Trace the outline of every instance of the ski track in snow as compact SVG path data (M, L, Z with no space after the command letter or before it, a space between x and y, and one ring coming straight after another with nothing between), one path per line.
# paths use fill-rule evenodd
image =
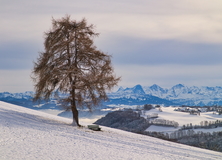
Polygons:
M46 160L58 160L62 159L69 160L87 160L91 159L100 160L115 160L125 159L130 160L170 160L193 159L209 160L212 159L221 159L222 153L184 145L162 140L155 138L110 128L101 126L103 131L94 131L90 130L85 127L79 128L70 125L72 120L60 117L14 105L3 102L0 102L0 160L33 160L37 159Z

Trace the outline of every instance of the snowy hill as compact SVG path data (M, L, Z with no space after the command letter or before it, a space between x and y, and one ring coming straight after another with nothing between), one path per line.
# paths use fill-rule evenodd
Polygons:
M54 159L62 159L66 160L77 159L85 160L92 159L102 160L107 159L116 159L114 160L122 159L149 160L169 159L173 160L184 159L199 159L203 160L216 159L221 159L222 153L188 146L162 140L146 136L123 131L109 128L102 126L102 131L100 132L93 131L86 128L79 128L70 126L71 120L69 119L51 115L37 111L14 105L3 102L0 102L0 159L5 160Z

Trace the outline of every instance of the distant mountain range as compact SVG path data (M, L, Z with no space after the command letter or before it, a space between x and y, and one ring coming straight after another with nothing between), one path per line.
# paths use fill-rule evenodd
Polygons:
M131 88L126 88L120 87L116 92L109 94L110 99L118 99L123 98L130 99L134 99L134 101L145 101L150 102L155 104L174 105L187 105L191 106L218 105L222 105L222 87L217 86L215 87L206 87L208 86L199 87L195 86L189 87L182 84L178 84L174 86L171 88L163 88L155 84L149 87L145 86L137 85Z
M111 105L109 104L120 105L122 104L127 105L132 105L155 104L159 104L167 106L172 105L181 105L198 106L202 106L209 105L207 106L218 105L222 105L222 87L217 86L215 87L206 87L208 86L200 87L195 86L189 87L182 84L178 84L170 88L163 88L155 84L151 86L145 86L137 85L131 88L126 88L120 87L116 92L108 93L109 100L103 103L106 105ZM0 101L3 101L23 106L30 108L38 109L42 108L46 109L53 108L58 108L58 104L56 102L53 98L48 102L43 101L41 105L39 105L36 103L32 103L32 98L34 94L33 92L16 93L2 92L0 95Z

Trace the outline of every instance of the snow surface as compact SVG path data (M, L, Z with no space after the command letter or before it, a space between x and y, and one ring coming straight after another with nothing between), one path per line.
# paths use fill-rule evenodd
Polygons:
M90 130L85 127L81 128L71 126L72 120L65 118L56 116L22 107L10 104L4 102L0 102L0 159L3 160L36 160L34 159L55 160L61 159L68 160L74 159L81 160L91 159L102 160L110 159L115 160L121 159L142 160L157 160L164 159L168 160L195 159L207 160L212 159L221 159L222 153L193 147L153 138L148 136L136 134L106 127L101 126L103 131L94 131Z
M222 115L214 114L212 113L214 112L201 112L200 115L191 115L190 113L186 112L174 111L175 107L161 107L162 111L161 113L158 109L152 109L148 111L147 110L145 115L142 116L147 117L147 115L151 115L157 113L158 115L158 119L163 119L177 122L179 123L179 127L182 127L183 125L187 126L185 125L192 123L193 127L195 125L200 125L200 122L203 121L211 121L222 120ZM150 131L163 132L170 133L175 131L179 129L180 128L169 127L165 127L152 125L145 131ZM209 129L194 129L195 132L201 131L204 132L208 132L212 133L213 132L222 131L222 127L217 127L219 128Z

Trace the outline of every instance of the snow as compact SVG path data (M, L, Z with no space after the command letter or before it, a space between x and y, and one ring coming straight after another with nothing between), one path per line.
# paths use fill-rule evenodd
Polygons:
M57 115L63 112L63 110L51 109L40 109L39 111L50 114L55 115Z
M180 126L186 125L192 123L193 127L195 125L200 125L200 122L203 121L215 121L219 119L221 120L222 118L222 116L217 114L213 114L213 112L201 112L200 115L192 115L188 112L186 112L174 111L175 107L161 107L162 111L161 113L159 110L160 109L153 109L145 113L147 114L145 115L157 113L159 117L159 119L163 119L167 120L174 121L178 122Z
M200 122L203 121L211 121L222 120L222 115L214 114L212 113L214 112L201 112L200 115L190 115L190 113L186 112L174 111L175 107L161 107L162 111L161 113L159 110L160 109L152 109L148 111L147 111L145 115L143 115L146 119L147 115L151 115L157 113L158 115L158 119L163 119L177 122L179 123L179 127L182 127L183 125L187 126L185 125L192 123L193 127L195 125L200 125ZM165 127L152 125L145 131L150 131L163 132L170 133L179 129L180 128L169 127ZM195 132L201 131L204 132L208 132L212 133L213 132L222 131L222 127L217 127L219 128L209 129L194 129Z
M152 125L147 129L145 130L147 131L154 132L158 132L171 133L177 130L178 130L178 128L170 127L160 126Z
M109 159L116 160L120 159L143 160L151 160L168 159L172 160L185 159L199 159L203 160L216 159L221 159L222 153L193 147L153 138L148 136L136 134L128 132L101 126L102 131L94 131L90 130L85 127L81 128L71 126L72 120L65 118L14 105L3 102L0 101L0 160L33 160L37 159L52 160L62 159L66 160L77 159L84 160L93 159L100 160Z

